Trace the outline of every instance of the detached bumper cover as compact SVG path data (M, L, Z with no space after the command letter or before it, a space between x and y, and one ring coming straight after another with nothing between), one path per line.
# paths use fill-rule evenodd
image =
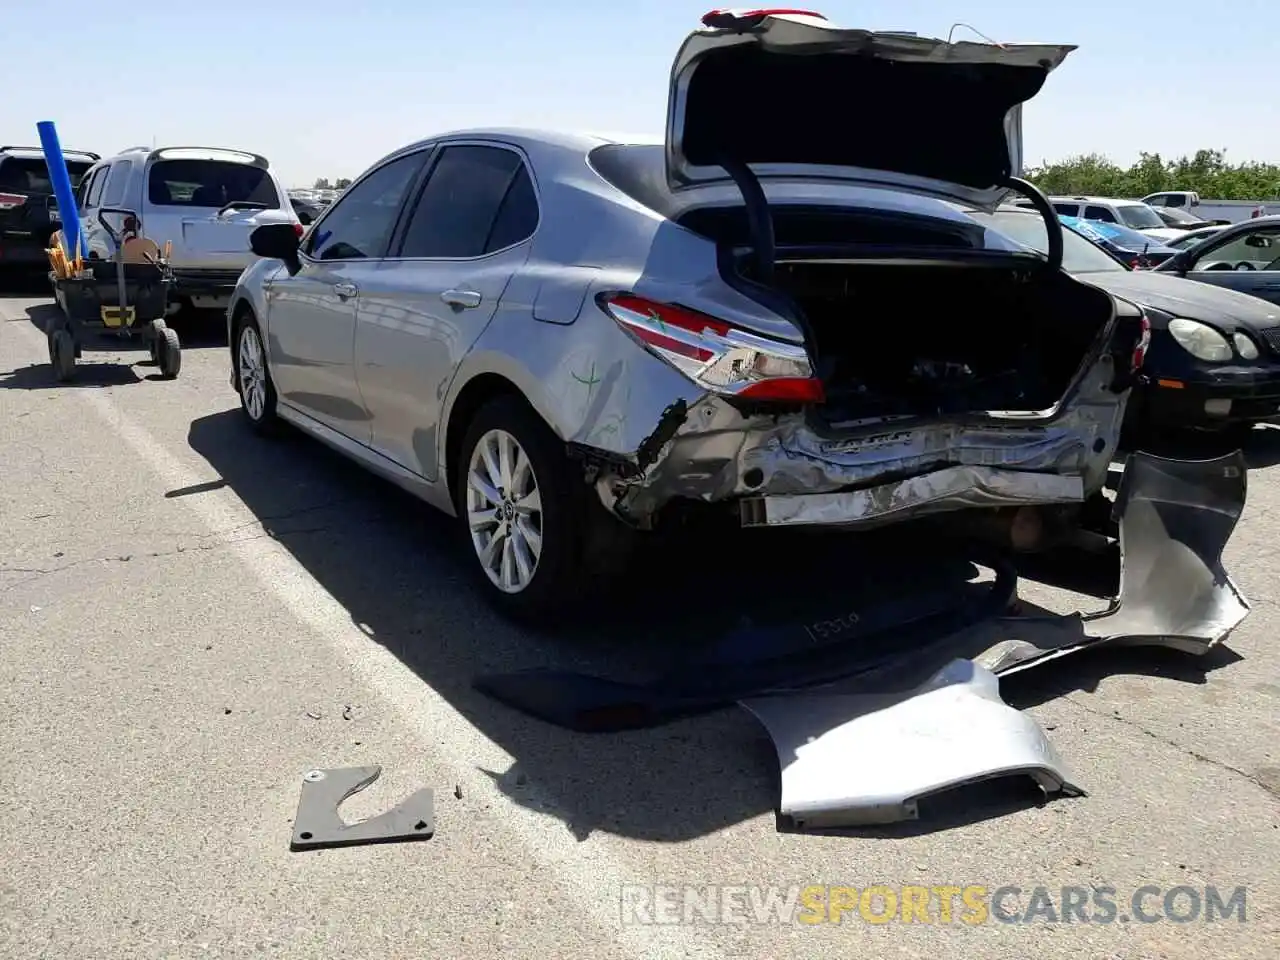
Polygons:
M1035 721L1000 702L995 680L1101 644L1161 645L1200 655L1223 642L1251 610L1222 564L1222 553L1244 510L1248 472L1241 452L1209 461L1177 461L1135 453L1125 467L1115 503L1122 571L1118 596L1100 613L1031 617L1002 617L1013 581L997 564L997 580L987 596L934 611L903 612L903 604L921 605L924 596L900 598L858 614L859 635L816 648L808 627L732 634L715 651L648 684L629 684L581 674L541 670L475 680L477 688L526 713L571 728L596 732L650 726L739 701L763 723L778 750L782 769L782 812L813 826L857 825L915 817L919 798L999 775L1032 775L1047 792L1080 793Z
M779 811L799 826L815 828L878 824L917 819L917 801L945 790L993 777L1029 775L1047 795L1083 796L1083 791L1073 785L1060 757L1035 719L1005 704L999 696L999 680L992 672L968 660L955 660L915 690L896 696L814 694L743 701L742 705L764 725L778 752L782 772Z

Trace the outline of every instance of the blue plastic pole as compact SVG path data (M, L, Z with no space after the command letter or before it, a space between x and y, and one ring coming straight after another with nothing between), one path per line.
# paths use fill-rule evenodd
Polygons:
M69 261L73 260L77 253L83 257L87 255L87 242L83 231L69 174L54 123L50 121L39 121L37 128L62 222L62 239L64 251Z

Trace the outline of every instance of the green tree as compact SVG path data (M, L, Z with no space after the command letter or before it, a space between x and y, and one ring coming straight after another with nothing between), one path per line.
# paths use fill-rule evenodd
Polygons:
M335 182L334 189L341 190L345 189L353 182L348 178L340 178Z
M313 185L313 189L322 190L331 189L329 180L326 178L317 178Z
M1029 179L1049 195L1072 195L1076 194L1138 198L1154 192L1183 190L1198 192L1204 199L1280 201L1280 165L1255 162L1233 164L1227 161L1225 150L1201 149L1190 155L1167 161L1159 154L1141 153L1138 161L1126 169L1099 154L1080 155L1055 163L1045 163L1026 172Z

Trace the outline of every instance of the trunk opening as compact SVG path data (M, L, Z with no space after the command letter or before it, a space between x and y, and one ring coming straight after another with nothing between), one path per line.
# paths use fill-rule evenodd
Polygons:
M935 418L971 414L1028 416L1055 408L1073 384L1113 316L1111 300L1105 293L1076 282L1060 272L1025 266L789 259L784 254L776 264L773 284L802 310L810 336L816 372L824 384L828 401L814 412L830 426L852 426L862 421L893 417Z

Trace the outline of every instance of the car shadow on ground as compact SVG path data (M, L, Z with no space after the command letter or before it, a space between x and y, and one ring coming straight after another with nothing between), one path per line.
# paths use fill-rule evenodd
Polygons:
M593 673L627 681L651 676L678 664L749 619L757 624L839 617L877 595L901 593L905 582L916 586L921 557L930 557L930 546L897 533L784 538L740 531L700 532L677 543L655 544L632 564L630 579L616 596L584 603L579 624L555 633L522 630L493 615L471 578L468 553L454 522L292 430L272 441L253 436L237 409L196 419L189 430L189 445L219 473L221 479L165 495L188 498L225 485L234 491L275 539L348 611L354 624L405 663L467 720L515 759L509 771L485 771L511 800L547 811L528 794L533 783L580 839L598 830L658 842L677 842L703 836L775 809L779 764L770 739L745 711L734 708L648 730L617 734L577 734L529 718L481 695L471 685L476 676L543 666ZM1026 795L1016 787L965 809L946 802L947 815L918 829L942 829L988 818L1026 803ZM1105 658L1077 670L1075 656L1052 666L1054 695L1095 686ZM940 580L972 578L972 564L937 563L930 570Z

